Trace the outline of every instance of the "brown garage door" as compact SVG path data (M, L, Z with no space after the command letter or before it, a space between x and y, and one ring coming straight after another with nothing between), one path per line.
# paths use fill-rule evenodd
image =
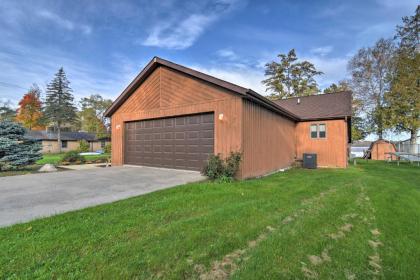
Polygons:
M214 154L214 117L213 113L206 113L204 114L193 115L129 122L125 123L125 145L124 160L125 164L129 164L169 168L195 170L200 170L210 154Z

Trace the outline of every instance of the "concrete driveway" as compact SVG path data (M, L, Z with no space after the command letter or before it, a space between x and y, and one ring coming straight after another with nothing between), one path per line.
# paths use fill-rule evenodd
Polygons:
M125 167L98 168L87 170L67 171L43 174L32 174L0 178L0 227L31 220L37 218L105 203L123 199L179 185L204 179L199 172L145 167Z

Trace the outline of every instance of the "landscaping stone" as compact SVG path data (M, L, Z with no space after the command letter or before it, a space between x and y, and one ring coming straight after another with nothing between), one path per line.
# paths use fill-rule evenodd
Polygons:
M39 170L39 172L54 172L58 171L56 167L54 165L50 164L46 164L42 166Z

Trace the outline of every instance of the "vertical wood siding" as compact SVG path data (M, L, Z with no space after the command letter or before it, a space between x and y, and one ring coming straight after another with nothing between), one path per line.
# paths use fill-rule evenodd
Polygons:
M347 139L347 124L345 120L325 120L327 121L301 122L296 125L296 144L297 158L302 159L304 153L317 153L318 167L340 167L342 168L347 167L347 146L348 148ZM310 136L310 124L326 124L326 138L320 138L312 139Z
M295 156L295 123L256 104L243 100L243 159L241 173L241 178L246 178L260 176L289 166L293 163Z
M214 153L224 156L230 153L230 151L241 151L241 146L242 136L241 132L242 126L242 100L241 98L215 86L211 85L190 77L186 75L164 67L158 67L136 90L112 116L111 120L112 130L112 161L114 165L120 165L124 163L124 138L124 122L131 121L192 114L208 112L214 112L215 134ZM223 114L223 120L219 120L219 114Z
M391 155L385 153L389 153L391 152L395 153L396 151L395 146L392 144L383 140L377 140L372 146L371 155L371 159L376 160L387 160L391 158ZM392 160L396 160L396 156L392 156Z

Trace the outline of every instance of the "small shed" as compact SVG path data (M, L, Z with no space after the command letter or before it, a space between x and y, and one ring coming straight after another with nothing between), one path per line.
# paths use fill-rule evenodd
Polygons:
M372 142L369 149L370 153L370 158L374 160L385 160L392 159L392 160L396 159L395 155L387 154L388 153L394 153L397 151L394 143L390 141L382 139L379 139L379 140Z

